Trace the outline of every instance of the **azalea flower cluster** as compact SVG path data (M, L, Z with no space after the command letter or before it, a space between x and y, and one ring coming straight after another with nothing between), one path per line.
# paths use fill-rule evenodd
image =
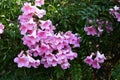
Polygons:
M101 67L100 65L101 63L104 63L104 60L106 60L106 59L105 57L104 54L101 54L99 51L96 52L96 54L95 53L91 53L91 55L86 57L84 60L85 63L87 63L89 66L92 66L93 68L100 69ZM95 58L93 58L95 56ZM96 56L95 55L96 55Z
M95 26L92 20L89 20L88 24L90 24L90 26L86 26L84 27L84 31L88 33L86 34L89 35L100 37L100 35L104 32L102 31L107 31L105 32L110 33L112 30L113 32L112 23L108 21L102 21L97 19L96 22Z
M36 68L41 64L43 64L45 68L51 67L55 67L55 66L59 65L63 68L61 69L66 69L70 67L70 62L69 64L68 60L72 60L77 57L77 53L72 51L72 46L73 48L78 47L80 47L80 39L77 34L74 34L70 31L68 31L64 33L62 32L54 33L55 27L52 23L52 21L48 20L41 20L41 19L46 13L46 11L42 9L37 8L40 7L43 5L44 5L44 0L35 0L35 5L31 5L31 3L25 3L21 10L22 10L23 14L19 16L20 25L20 29L21 33L23 36L22 41L23 39L23 44L28 46L29 50L25 51L21 51L21 52L14 60L14 62L18 64L18 67L25 67L29 68L32 67ZM40 57L40 59L35 60L32 56L36 57Z
M119 23L120 21L120 7L116 6L113 6L115 7L110 9L110 14L111 14L116 18Z
M32 67L37 68L40 64L40 60L39 59L37 60L33 59L31 54L30 53L29 54L27 50L26 53L27 53L26 55L24 51L21 51L20 54L17 55L19 56L14 59L14 62L18 63L18 67L25 67L29 68Z
M1 35L4 31L4 26L1 22L0 24L0 33Z

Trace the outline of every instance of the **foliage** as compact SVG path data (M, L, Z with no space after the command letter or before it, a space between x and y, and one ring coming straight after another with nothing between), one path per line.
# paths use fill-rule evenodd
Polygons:
M114 17L109 14L109 9L114 7L114 5L118 5L118 7L120 3L117 3L117 0L46 0L44 5L43 8L47 10L47 15L42 19L48 19L52 20L54 25L57 25L57 29L56 32L61 31L66 32L64 31L70 30L74 33L78 33L81 37L82 41L81 43L81 47L77 49L74 49L75 52L76 50L78 54L78 58L73 61L70 61L71 65L70 69L64 70L62 70L59 66L54 68L50 68L46 69L42 66L41 66L37 69L30 68L30 69L23 68L19 69L15 63L12 62L14 58L21 50L25 50L27 48L22 43L19 29L18 16L19 15L21 14L20 9L23 4L25 0L2 0L0 3L0 22L2 22L5 26L5 30L4 34L1 35L0 44L0 64L2 64L0 68L0 80L14 80L12 79L19 80L90 80L93 69L86 65L83 61L87 55L88 55L92 52L99 50L103 52L107 58L106 62L110 61L116 64L113 65L106 65L108 66L112 66L112 67L116 66L113 70L112 75L112 79L119 79L120 76L117 74L120 74L119 67L119 63L118 63L120 52L119 53L120 47L120 38L119 34L120 28L119 26L120 24ZM100 38L97 37L87 36L84 30L84 27L88 20L91 19L95 22L96 19L108 20L113 23L113 26L114 30L110 34L106 34L104 32ZM96 44L99 44L99 48L96 48ZM28 1L35 1L33 0L26 0Z
M119 64L115 66L115 68L113 70L112 75L113 79L119 80L120 78L119 74L120 76L120 61Z

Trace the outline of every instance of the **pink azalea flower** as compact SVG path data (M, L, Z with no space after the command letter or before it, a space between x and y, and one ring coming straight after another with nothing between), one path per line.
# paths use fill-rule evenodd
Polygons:
M37 41L37 31L38 30L34 29L29 32L27 33L29 33L28 36L34 36L32 37L36 38Z
M72 39L71 37L70 44L72 44L74 48L76 47L80 47L79 41L80 43L80 37L78 40L77 36L74 36Z
M63 35L65 39L64 42L70 44L72 44L74 48L76 47L80 47L80 44L79 44L81 40L80 41L80 36L78 39L77 34L72 34L72 32L70 31L68 31Z
M88 27L85 27L84 29L86 33L87 31L87 35L90 35L95 36L97 34L96 29L92 26Z
M29 46L27 47L31 47L31 46L36 44L37 40L37 39L33 37L35 36L30 36L24 35L23 39L22 37L23 43L23 44Z
M68 59L72 60L77 57L77 53L71 51L67 51L69 52L66 52L66 55Z
M115 5L114 8L115 12L116 11L120 9L119 7Z
M117 17L117 21L120 22L120 12L119 14L120 7L116 6L115 5L114 9L110 9L110 14L114 15L115 17L116 19Z
M29 62L29 67L33 67L36 68L40 65L40 60L37 60L33 59L28 53L27 57Z
M21 34L24 35L26 34L28 30L27 27L28 26L25 26L24 24L20 26Z
M47 53L46 55L45 53L45 57L46 59L48 64L55 67L56 65L57 67L57 61L58 61L55 56L56 55L54 55L51 53Z
M26 55L22 53L24 52L22 50L21 53L18 55L19 56L14 59L15 64L16 63L17 63L19 68L24 67L28 67L29 63L29 61Z
M19 16L18 19L19 21L20 19L20 23L24 23L27 22L32 18L33 14L29 14L27 15L23 14Z
M4 31L4 26L1 22L0 24L0 33L1 35Z
M86 63L90 65L92 65L93 61L92 57L94 53L90 54L92 55L86 57L84 61Z
M49 27L48 31L53 32L53 30L57 29L54 27L56 26L50 25L50 29Z
M59 32L56 36L55 34L54 42L54 46L56 47L53 47L59 50L62 50L60 49L64 48L63 40L64 38Z
M56 57L59 59L63 59L66 58L65 53L65 51L59 50L57 54L56 53Z
M20 28L22 36L23 34L24 36L27 32L27 34L30 32L34 32L34 30L35 30L37 26L36 22L33 21L33 18L31 18L28 22L22 23L21 24ZM28 26L29 26L29 27L28 28Z
M98 31L97 36L100 37L101 33L102 35L103 29L100 27L102 26L98 27Z
M48 51L45 55L45 57L47 60L48 61L52 61L55 56L53 56L55 55L49 52Z
M110 9L110 14L114 15L113 14L116 12L114 9L110 8L109 11Z
M40 20L40 24L41 22L40 26L42 30L46 29L49 30L51 25L52 25L52 22L49 20L44 21Z
M115 14L115 18L116 17L118 22L120 22L120 13L116 12Z
M43 4L44 6L44 0L35 0L35 4L36 6L40 6L40 8Z
M95 58L92 63L92 67L98 69L102 68L101 67L97 60Z
M58 64L62 64L64 60L65 62L67 58L65 54L66 53L64 53L61 51L59 51L56 55L56 56L58 60Z
M44 56L42 55L48 51L50 52L49 48L50 49L49 45L42 43L41 42L40 50L39 48L40 52L39 55L42 56Z
M62 69L66 69L70 67L70 65L67 61L66 63L61 64Z
M38 36L39 40L43 39L42 40L47 38L47 32L45 31L41 31L43 30L38 29L37 34L37 38Z
M28 2L24 3L24 5L21 9L24 13L23 12L24 15L33 14L35 13L36 7L31 5L31 3L26 3Z
M47 58L42 58L41 60L41 64L44 64L44 67L47 68L51 66L51 64L48 64L47 60L45 59Z
M54 46L57 46L53 48L57 48L55 49L60 50L63 48L64 48L64 47L63 43L58 43L58 44Z
M74 48L79 47L80 47L81 38L79 37L78 39L77 35L74 40L73 38L73 43L72 43Z
M71 31L67 31L64 35L64 36L66 39L70 39L72 37L70 36L74 36L73 35Z
M36 45L35 48L34 48L30 50L32 52L30 53L34 53L33 54L36 58L40 53L40 49L39 45Z
M52 62L51 60L51 64L53 67L57 66L58 60L55 58L53 58Z
M97 62L101 63L105 62L103 61L107 59L105 57L104 54L100 54L100 52L98 50L97 53L95 60L97 60Z
M28 30L31 30L37 27L37 24L33 19L32 17L28 22L24 23L26 26L30 26L26 28L28 28Z
M56 44L62 43L64 38L61 33L57 33L59 34L55 35L55 40L56 40L55 44L58 45Z
M36 14L35 12L36 16L39 16L37 17L42 18L45 14L46 16L46 11L42 9L40 11L37 7L36 10Z

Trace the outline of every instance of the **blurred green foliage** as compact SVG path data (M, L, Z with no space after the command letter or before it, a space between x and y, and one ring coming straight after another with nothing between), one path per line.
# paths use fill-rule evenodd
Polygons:
M21 13L21 11L20 10L24 2L29 1L33 2L35 0L4 0L0 1L0 22L2 22L5 26L5 30L4 34L1 35L0 44L0 65L1 63L0 70L0 80L90 80L91 78L92 72L92 68L91 68L83 62L84 58L92 52L97 50L95 46L98 44L100 45L99 49L107 56L109 55L110 56L116 54L120 54L119 49L120 51L120 36L118 35L120 30L119 23L109 14L108 10L114 6L115 5L119 5L116 1L108 0L45 0L45 4L43 7L43 9L47 10L47 15L42 19L48 19L52 20L54 25L57 25L57 29L56 32L61 31L65 32L66 31L70 30L74 33L78 33L82 40L81 45L81 47L74 50L78 53L78 58L73 61L70 61L71 65L70 69L64 70L61 69L60 66L53 68L51 68L45 69L42 64L39 68L35 69L31 68L32 69L23 68L19 69L15 63L14 64L13 60L15 57L21 50L25 50L27 47L22 44L21 38L22 36L20 35L18 17ZM113 24L114 31L109 35L105 35L105 34L99 38L95 37L91 37L87 36L83 29L85 25L87 20L91 19L96 21L96 17L98 19L108 20L112 22ZM116 79L119 80L120 76L120 72L119 67L120 67L119 63L115 63L116 67L114 69L113 67L112 76L112 80ZM102 42L99 41L103 40L102 41ZM92 44L89 43L92 42Z

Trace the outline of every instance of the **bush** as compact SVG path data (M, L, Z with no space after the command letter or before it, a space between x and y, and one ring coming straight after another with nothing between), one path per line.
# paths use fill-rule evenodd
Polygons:
M119 80L119 69L120 41L119 42L120 37L119 34L120 28L119 26L120 24L114 16L109 13L110 11L109 9L114 7L115 5L119 6L120 3L114 0L98 0L100 1L94 0L61 0L51 0L45 1L45 5L42 8L48 11L47 12L46 16L41 19L45 20L48 19L52 20L53 24L57 26L55 32L63 31L64 32L70 30L74 33L78 33L82 40L80 44L80 48L73 49L73 51L77 52L78 56L75 60L71 61L70 62L71 65L69 69L63 70L59 66L52 68L45 69L42 64L40 67L36 69L32 68L31 69L23 68L17 68L17 65L12 61L21 50L28 50L27 46L23 45L22 40L21 41L22 36L20 33L19 26L18 17L21 13L21 11L20 10L25 1L23 0L12 0L6 1L8 0L2 0L0 3L0 12L1 10L0 17L0 22L2 22L5 26L5 30L3 34L1 35L0 46L0 64L2 64L0 68L0 80L14 80L12 79L19 80L88 80L92 79L93 80L97 77L97 80L104 80L102 79L108 80L113 79L111 80L117 79ZM113 30L111 33L104 32L99 36L101 37L87 35L87 34L84 30L85 25L90 26L89 20L92 20L92 25L98 26L97 19L101 21L106 22L107 21L112 22ZM99 70L93 68L85 64L84 59L92 53L90 52L97 52L95 51L99 51L105 54L106 59ZM34 0L26 0L33 3ZM105 23L103 26L105 30Z

